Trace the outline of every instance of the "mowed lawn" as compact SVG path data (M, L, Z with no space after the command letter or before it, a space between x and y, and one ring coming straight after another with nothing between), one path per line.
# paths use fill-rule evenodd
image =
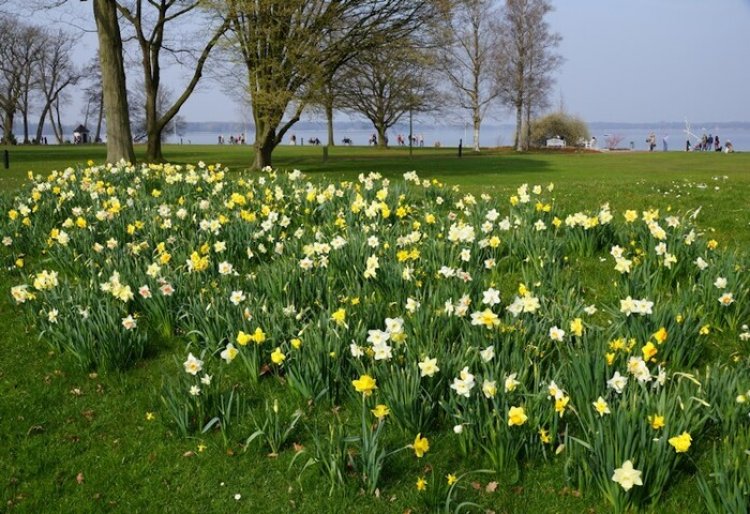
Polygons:
M43 337L25 323L8 292L19 276L4 269L0 276L0 474L0 512L318 512L424 512L416 491L413 459L395 459L383 479L383 492L378 498L364 496L356 485L328 497L326 484L313 472L298 479L300 463L289 469L294 453L289 449L271 459L256 445L245 451L241 445L252 429L226 446L217 433L194 439L184 439L161 424L158 395L163 374L172 373L184 347L182 341L164 341L163 350L124 373L84 373L46 345ZM376 171L395 179L414 169L420 177L437 179L477 195L490 194L504 207L519 184L555 184L554 201L566 212L585 210L594 213L607 201L618 216L626 209L654 208L683 213L696 210L698 226L721 244L744 252L750 242L750 154L682 153L516 153L509 150L488 150L458 158L456 149L416 149L410 158L408 150L334 147L323 162L323 148L283 146L276 150L274 166L280 169L299 169L315 179L355 180L358 174ZM562 458L553 464L525 468L520 484L508 485L500 478L470 477L461 496L483 505L481 512L578 513L608 511L607 504L593 492L584 495L566 485ZM0 193L11 194L22 185L29 170L38 173L105 160L104 146L10 147L10 169L0 169ZM167 146L164 157L175 163L219 162L240 173L252 160L252 148L232 146ZM672 514L699 510L702 502L691 476L670 487L658 511ZM460 464L463 469L481 469L481 458L467 466L449 446L449 436L435 436L431 458L443 470ZM310 444L303 431L294 439ZM269 395L284 389L268 384ZM146 412L156 412L157 420L147 421ZM500 482L496 490L487 486L491 479Z

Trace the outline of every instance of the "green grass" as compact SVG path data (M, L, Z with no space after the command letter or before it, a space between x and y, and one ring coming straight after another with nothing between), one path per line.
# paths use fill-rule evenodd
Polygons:
M5 270L0 279L0 444L0 511L19 512L384 512L424 511L414 486L417 478L413 456L399 455L383 480L383 493L379 499L362 497L356 487L328 498L325 485L311 472L298 483L296 470L288 471L293 451L286 450L277 458L270 458L255 446L244 454L239 444L252 430L238 434L229 454L217 433L198 440L184 439L170 432L160 420L146 422L146 411L159 411L158 392L162 375L174 369L173 352L164 351L124 373L88 375L77 370L68 360L54 353L18 314L7 291L17 278ZM614 209L657 207L685 212L702 206L698 224L722 243L740 248L750 242L746 205L750 192L750 155L662 153L572 154L489 151L457 159L456 149L418 149L410 159L407 151L333 147L325 164L320 148L280 147L274 156L276 167L301 170L313 176L352 180L359 172L378 171L392 178L416 169L421 177L441 180L475 194L510 195L520 183L555 183L556 202L571 212L578 209L595 210L607 200ZM593 494L582 496L566 487L561 463L525 469L520 487L501 482L493 494L483 491L488 479L480 476L482 491L463 494L495 512L606 512L605 503ZM22 184L28 170L41 173L104 159L104 147L11 147L11 169L0 171L0 191L11 192ZM241 170L252 160L250 147L212 146L166 146L165 157L172 162L220 162ZM702 505L692 477L677 482L660 505L660 512L681 513ZM429 460L441 472L459 467L456 455L438 437ZM280 385L268 384L268 394L285 391ZM302 432L293 439L309 445ZM200 442L208 447L198 454Z
M490 150L477 154L466 152L460 160L455 149L415 149L411 159L407 148L382 150L359 147L332 147L327 162L323 162L323 148L280 146L274 154L274 166L283 169L299 169L308 174L338 179L351 179L361 172L378 171L389 177L399 177L406 171L416 170L420 175L459 185L467 192L507 195L522 183L555 183L557 202L568 210L593 209L608 201L614 209L658 207L683 212L701 207L699 225L710 231L716 231L719 241L744 245L750 243L750 225L745 215L747 200L750 196L750 154L696 153L675 152L566 153L553 152L520 154L507 150ZM83 146L11 147L11 169L0 171L0 191L14 189L22 184L28 171L42 172L85 164L88 159L101 163L107 154L103 145ZM171 162L220 162L236 170L245 169L252 162L252 150L250 146L208 145L179 146L165 145L165 158ZM137 146L137 158L142 158L144 149Z

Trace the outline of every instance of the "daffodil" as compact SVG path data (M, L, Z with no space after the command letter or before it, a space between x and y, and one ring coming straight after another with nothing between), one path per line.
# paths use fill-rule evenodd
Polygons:
M521 426L526 422L528 418L523 407L514 407L509 408L508 415L508 426Z
M596 401L592 403L597 413L602 417L606 414L610 414L611 412L609 407L605 399L601 395Z
M281 365L285 360L286 359L286 355L281 351L280 347L277 347L271 354L271 359L273 363L277 365Z
M692 439L689 433L685 431L678 436L673 437L668 440L669 444L674 447L676 453L682 453L687 452L691 445Z
M365 374L366 375L361 375L359 379L351 381L356 391L363 394L365 396L370 396L375 388L377 390L376 380L369 375Z
M421 437L421 433L418 433L412 445L414 451L417 458L421 458L430 448L428 439Z
M643 484L641 477L642 472L640 470L634 469L633 464L630 460L626 460L621 467L614 470L614 474L611 478L614 482L618 483L625 491L629 491L634 485L642 486Z
M378 404L374 409L371 409L372 414L379 420L383 420L387 416L390 414L390 409L386 405L382 404Z

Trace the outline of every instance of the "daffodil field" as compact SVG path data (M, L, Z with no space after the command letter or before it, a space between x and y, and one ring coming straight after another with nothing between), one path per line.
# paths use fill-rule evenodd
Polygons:
M472 195L410 172L397 181L372 173L336 183L308 179L300 171L229 174L225 167L200 163L196 165L102 165L31 176L21 192L1 199L0 261L12 274L11 296L44 344L76 361L82 373L117 370L123 373L178 341L181 348L153 394L154 418L183 437L214 437L229 445L260 446L271 456L291 453L290 476L318 476L322 496L356 484L365 496L388 494L383 478L399 453L414 465L401 479L418 489L425 513L477 509L467 484L482 475L503 485L522 483L527 463L563 462L566 483L606 502L613 512L655 508L666 490L682 479L694 479L708 513L746 513L750 507L750 255L725 249L695 226L694 212L667 212L660 209L614 211L605 203L581 212L564 212L556 206L554 184L522 184L510 198ZM437 443L479 465L457 470L424 467Z

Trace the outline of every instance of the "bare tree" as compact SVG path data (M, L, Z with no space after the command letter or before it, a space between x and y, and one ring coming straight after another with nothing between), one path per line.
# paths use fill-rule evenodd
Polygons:
M174 33L179 34L182 27L177 23L182 19L187 19L199 12L199 7L206 2L199 0L187 1L183 0L122 0L115 2L118 10L124 19L128 21L134 30L134 38L140 49L143 72L144 99L147 146L147 161L162 161L162 133L193 92L202 75L204 66L212 50L229 27L229 20L225 19L204 32L209 34L208 40L204 42L192 70L192 75L182 92L171 105L159 104L171 95L160 95L162 65L161 60L163 51L179 60L190 57L194 45L169 39L170 34L167 30L167 26L175 26ZM194 31L190 38L195 39Z
M101 80L101 72L96 59L94 59L87 68L87 72L82 77L88 84L84 91L86 102L84 116L85 120L83 125L88 125L89 116L96 116L96 128L92 142L101 142L101 131L104 118L104 108L102 87Z
M340 91L341 104L344 108L362 115L372 122L378 134L378 146L387 147L386 132L406 114L410 112L423 112L433 110L439 103L439 97L430 68L434 63L430 56L403 41L396 41L387 46L362 53L347 65L343 76L340 80Z
M234 43L245 70L252 103L255 132L253 169L259 169L271 164L272 152L290 128L298 121L307 103L312 85L360 53L389 39L394 40L415 29L435 3L429 0L337 0L225 0L215 2L230 22ZM290 107L292 111L288 120L282 120Z
M494 84L494 75L492 71L492 51L498 45L497 22L498 13L493 0L455 0L452 10L448 10L444 22L444 36L447 40L442 48L438 62L442 71L447 78L453 94L449 97L454 105L469 112L473 128L473 151L480 151L479 141L481 124L487 111L498 95L498 91Z
M32 105L32 101L39 84L39 77L37 71L37 65L41 57L44 47L44 34L42 30L34 26L27 26L22 33L22 40L15 42L21 47L18 52L20 57L18 62L21 67L21 89L17 106L22 118L23 132L23 144L29 144L29 115Z
M26 133L25 137L28 141L28 124L27 120L29 104L29 97L33 79L33 67L38 55L40 40L38 28L26 25L16 18L8 17L1 17L0 22L0 107L2 114L3 142L7 144L15 142L13 127L15 115L20 105L23 105Z
M150 137L149 130L149 125L146 106L147 104L146 98L148 94L146 89L142 83L138 83L135 88L129 91L129 104L130 110L131 130L133 134L134 141L138 142L146 140ZM172 92L167 88L161 87L157 95L156 110L157 117L161 117L163 112L169 109L174 102ZM184 120L180 115L176 115L163 127L159 134L162 139L166 139L167 134L182 132L185 124Z
M62 142L61 123L59 119L59 99L64 90L70 86L76 84L80 77L80 73L74 66L70 57L74 42L74 38L61 30L55 33L50 31L44 35L43 45L37 67L38 85L42 95L42 108L37 126L36 139L37 143L42 140L43 127L48 114L52 117L53 110L58 115L57 126L54 130L59 142Z
M544 18L553 8L548 0L507 0L499 27L500 42L496 56L496 77L499 96L503 103L513 108L516 115L516 130L514 146L519 152L525 148L522 128L525 108L530 116L535 104L539 105L551 83L550 73L559 66L560 57L553 52L562 38L557 34L552 32Z

